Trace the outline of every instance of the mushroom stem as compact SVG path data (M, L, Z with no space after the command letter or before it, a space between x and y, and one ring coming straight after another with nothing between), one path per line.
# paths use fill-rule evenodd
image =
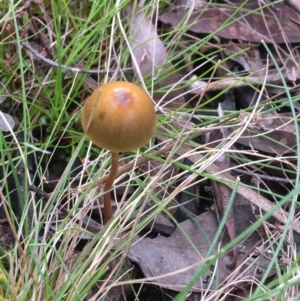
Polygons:
M116 152L111 152L111 168L107 179L104 186L104 193L105 191L104 198L104 224L105 224L109 221L112 216L111 191L109 190L111 189L116 176L118 171L118 153Z

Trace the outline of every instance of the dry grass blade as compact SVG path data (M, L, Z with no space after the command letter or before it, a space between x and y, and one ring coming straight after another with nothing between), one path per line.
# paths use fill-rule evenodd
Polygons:
M269 200L257 192L245 186L240 185L238 188L238 193L250 201L254 205L266 212L271 211L275 205ZM211 174L216 176L220 181L224 181L225 185L233 189L236 179L227 172L223 170L218 167L213 163L205 168L205 171ZM285 225L288 218L288 213L282 209L274 211L273 216L281 222ZM292 222L291 226L293 230L300 234L300 222L297 218ZM188 152L192 152L192 148L187 146L183 146L182 148L178 150L178 154L184 155ZM192 155L189 159L195 163L201 159L201 155Z

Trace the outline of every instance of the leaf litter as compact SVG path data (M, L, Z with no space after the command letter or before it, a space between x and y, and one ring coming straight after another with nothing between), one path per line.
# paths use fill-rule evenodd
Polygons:
M214 255L228 242L224 237L218 239L210 254L208 252L211 248L211 244L217 232L219 223L217 216L213 211L208 211L194 218L194 220L188 220L180 224L180 227L169 237L159 236L153 239L137 237L129 251L128 256L133 262L139 264L146 278L154 284L158 285L165 288L178 291L182 290L193 278L201 265L206 270L192 288L192 292L202 292L208 288L212 291L217 290L231 278L233 271L226 266L232 262L232 257L226 254L219 258L216 265L209 262L208 257ZM235 272L235 277L249 279L253 277L260 279L267 267L270 260L263 255L270 249L270 246L264 246L260 256L257 256L256 249L252 249L252 253L247 254L247 251L251 249L260 239L258 232L254 232L237 246L238 252L238 260L244 259L246 254L247 259L237 266ZM248 205L233 206L234 210L238 217L235 221L235 225L237 230L237 234L240 234L249 227L249 222L257 220L252 211L252 206ZM270 276L275 274L274 270Z
M233 186L212 180L212 188L215 196L216 210L205 212L180 224L176 231L169 237L159 236L155 239L138 237L130 249L128 256L134 262L139 264L146 278L155 284L168 289L179 291L188 285L201 266L205 270L192 288L193 292L215 291L230 281L233 269L235 274L235 280L242 279L261 279L270 263L275 242L265 244L258 230L255 230L229 252L225 254L216 261L216 265L209 264L208 258L219 252L225 245L251 226L260 216L253 213L257 210L269 211L273 206L271 202L258 195L251 197L251 190L243 191L239 189L238 194L225 223L226 230L211 249L211 243L218 229L218 225L227 206L232 192ZM287 40L291 42L300 42L297 33L300 26L290 20L298 20L298 15L288 6L281 4L262 8L256 4L250 3L245 5L236 14L236 8L220 7L212 4L208 5L204 4L186 18L186 13L181 10L168 11L159 16L160 21L177 29L183 25L192 24L188 29L195 33L210 33L216 31L220 38L244 40L255 43L263 41L275 43L283 43ZM253 120L238 138L236 143L248 147L253 150L278 155L293 153L296 145L296 135L292 117L285 113L267 114L255 113ZM249 50L240 55L233 55L233 60L242 65L244 70L253 74L253 83L263 85L266 80L263 70L265 66L257 50L253 48L254 58ZM191 93L200 94L212 90L221 90L229 87L242 89L251 82L251 77L247 76L245 83L237 73L237 77L225 78L215 82L194 81L190 88ZM221 174L217 169L225 170L230 169L230 160L228 156L222 154L211 164L216 166L204 169L213 174ZM290 64L282 67L283 74L287 80L294 81L298 78L297 71L290 71L293 65L289 59ZM270 70L267 75L267 83L276 83L282 81L277 70ZM212 140L220 141L226 140L235 129L230 127L219 130L221 136ZM273 216L277 218L284 223L288 213L276 212ZM163 48L157 48L156 55L161 55L164 59L168 56ZM252 280L246 280L235 286L242 288ZM295 220L294 230L300 234L299 223ZM198 162L199 158L188 156L192 163ZM155 60L151 60L148 71L156 65ZM186 147L183 152L177 151L177 155L190 152ZM209 135L211 140L216 130L212 130ZM242 198L244 204L238 206L238 200ZM232 177L226 172L224 179L228 179ZM245 121L241 112L241 125ZM268 277L277 273L273 270ZM227 49L224 54L230 55ZM248 25L256 24L255 28ZM234 44L235 52L238 46ZM165 139L158 135L158 139ZM269 221L276 221L273 217ZM256 13L249 14L250 10ZM280 10L280 19L278 14Z
M167 128L173 126L184 132L191 130L199 130L198 136L206 134L205 146L214 147L221 141L229 141L233 134L240 131L235 142L218 155L214 156L206 166L198 165L204 158L188 140L176 150L177 163L197 167L197 172L203 176L198 184L211 174L214 179L208 184L216 204L202 213L197 212L195 200L190 200L192 206L185 206L190 212L191 217L178 225L174 233L174 225L161 213L149 228L169 237L159 235L155 238L137 236L128 253L128 257L140 266L145 278L158 286L180 292L192 280L199 268L204 268L201 276L192 287L193 292L215 292L223 288L229 290L240 288L250 295L250 287L258 280L262 279L270 264L283 226L288 218L288 207L275 211L269 219L240 240L233 248L231 252L221 252L225 246L253 225L261 216L263 212L269 212L276 205L266 196L257 192L253 183L239 184L234 202L220 236L216 238L223 213L227 207L239 173L235 174L234 161L227 154L246 150L248 156L257 156L261 153L274 156L285 156L286 164L295 169L296 124L290 112L268 112L272 101L285 90L276 86L284 78L290 83L293 96L297 96L296 85L299 78L298 50L296 46L290 53L283 43L299 43L299 14L289 6L282 3L261 7L261 4L250 1L237 10L237 4L218 5L201 1L178 1L178 10L173 6L158 14L159 23L151 14L152 19L142 10L134 11L133 5L129 5L123 12L131 20L128 33L134 79L142 78L153 81L153 89L161 93L155 93L153 97L162 113L166 114L186 104L193 105L193 100L198 97L196 108L208 94L228 89L233 93L228 93L229 100L239 106L240 114L234 118L221 120L220 125L228 123L228 128L213 129L206 125L197 129L194 125L196 119L203 121L193 113L188 117L174 115L170 123L159 128L156 139L158 143L170 143ZM198 50L199 56L209 49L222 49L220 56L210 60L217 65L214 71L220 78L202 78L197 71L198 66L192 63L193 57L185 57L186 66L177 70L176 60L172 60L173 50L158 32L166 30L180 31L183 27L187 28L186 36L197 38L214 32L213 42ZM260 46L261 40L274 45L274 56L280 67L280 72L270 64L262 53ZM76 221L75 225L86 229L92 233L97 233L102 230L102 226L89 217L83 215L81 224ZM280 265L289 264L290 260L285 251L291 242L287 240L276 262ZM0 113L0 128L3 132L6 126L13 129L13 124L9 114ZM295 218L291 224L291 232L299 247L300 220ZM260 173L272 180L264 167L250 172L258 187ZM256 103L262 104L260 111L250 114L246 109ZM278 175L292 182L294 174L288 175L278 170ZM251 96L243 102L236 96L238 91ZM171 168L172 177L181 172L178 166ZM176 186L169 188L165 195L169 197L176 190ZM186 178L186 182L197 181L195 174ZM223 56L230 58L220 65L216 62ZM118 289L114 297L121 300L122 293ZM268 274L269 279L278 272L273 269ZM92 84L87 84L88 88L98 84L91 77ZM94 236L82 235L80 239L90 239ZM187 42L183 34L181 48ZM258 96L256 91L264 88L262 95ZM163 165L155 161L157 170ZM297 5L296 1L289 1L291 5ZM167 155L171 151L170 147L163 155ZM299 108L295 100L295 107L299 112ZM218 259L214 260L218 254L222 254ZM97 184L104 181L104 176ZM194 10L188 11L192 5ZM285 109L289 104L287 99ZM216 105L213 109L217 112ZM185 79L187 84L183 85Z

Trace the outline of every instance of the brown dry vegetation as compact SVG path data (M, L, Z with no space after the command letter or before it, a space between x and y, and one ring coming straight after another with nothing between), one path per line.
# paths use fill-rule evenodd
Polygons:
M199 1L180 0L176 1L22 1L15 3L11 1L0 1L0 176L0 300L259 300L299 300L299 256L300 238L299 201L299 69L300 15L297 1ZM144 88L153 99L158 119L156 136L137 152L121 154L118 173L111 193L114 217L103 227L103 188L110 166L109 153L90 143L83 133L81 125L81 110L86 98L101 84L116 80L133 82Z

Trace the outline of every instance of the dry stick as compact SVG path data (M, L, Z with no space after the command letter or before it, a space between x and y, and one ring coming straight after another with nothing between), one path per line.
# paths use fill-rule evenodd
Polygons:
M26 42L23 42L20 44L35 56L39 59L53 67L60 67L65 70L68 71L76 73L96 74L105 73L109 72L110 73L114 73L119 70L111 69L107 71L108 70L92 70L84 69L76 67L72 67L61 64L59 64L51 60L46 58L43 56L30 46L30 44ZM122 68L123 73L124 72L130 71L133 69L131 68Z
M237 168L235 168L234 171L235 173L239 173L244 174L261 179L270 181L274 181L280 183L291 183L295 184L296 183L296 179L283 178L279 177L275 177L262 174L258 173L257 173L254 171L249 171Z
M105 194L104 195L104 224L105 224L109 221L112 216L111 194L110 190L117 175L118 171L118 153L114 152L111 152L111 162L112 160L110 172L106 180L104 187Z

